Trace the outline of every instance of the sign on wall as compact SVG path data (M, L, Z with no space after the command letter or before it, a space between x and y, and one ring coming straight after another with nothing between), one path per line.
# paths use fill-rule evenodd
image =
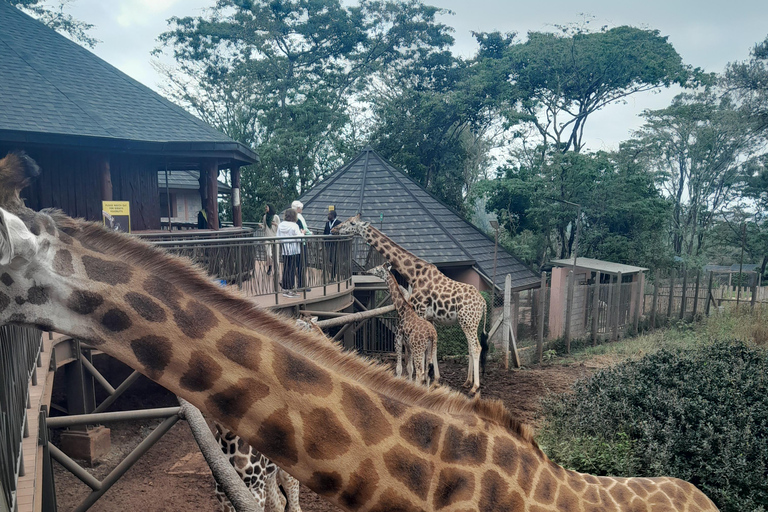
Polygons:
M130 223L130 205L129 201L102 201L102 214L104 226L111 230L119 231L129 233L131 232Z

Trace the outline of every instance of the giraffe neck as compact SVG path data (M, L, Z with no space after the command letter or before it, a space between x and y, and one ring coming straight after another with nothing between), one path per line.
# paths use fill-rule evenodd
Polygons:
M399 316L405 319L411 309L402 294L398 284L394 276L388 272L387 278L387 282L391 297Z
M408 282L412 282L418 277L420 270L432 266L431 264L413 254L397 244L392 240L376 228L369 224L365 230L363 235L367 243L385 257L391 264Z

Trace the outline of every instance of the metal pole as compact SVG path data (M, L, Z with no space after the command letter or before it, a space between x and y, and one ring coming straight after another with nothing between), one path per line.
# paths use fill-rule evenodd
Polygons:
M169 185L168 171L167 162L165 164L165 177L166 195L167 199L168 221L168 228L169 234L172 230L171 211L171 203Z

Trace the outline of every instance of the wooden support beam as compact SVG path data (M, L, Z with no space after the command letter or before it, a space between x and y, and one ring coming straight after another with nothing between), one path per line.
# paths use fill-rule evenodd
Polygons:
M234 165L230 170L230 174L232 190L232 204L233 226L238 227L242 227L242 207L241 203L240 166Z
M218 162L214 159L208 159L204 161L204 166L206 170L206 179L207 196L204 206L207 216L208 228L214 230L219 230L218 207Z
M395 309L395 305L389 305L383 307L361 312L351 314L341 317L333 318L326 320L318 321L317 325L323 329L346 324L353 322L360 321L387 313Z

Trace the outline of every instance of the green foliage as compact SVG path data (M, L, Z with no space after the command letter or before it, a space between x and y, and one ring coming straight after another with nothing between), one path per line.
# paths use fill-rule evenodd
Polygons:
M65 12L66 5L75 0L61 0L57 8L46 5L44 0L0 0L1 1L6 1L12 5L24 11L49 27L67 36L71 39L90 48L94 48L99 41L95 38L89 35L90 30L95 26L76 19L69 14Z
M545 406L548 422L540 437L541 444L554 460L576 470L615 476L674 476L691 482L702 490L725 512L765 509L768 505L768 360L765 351L739 342L718 342L686 351L662 350L636 361L630 361L599 372L575 385L574 392L546 401Z
M742 111L746 114L756 132L765 134L768 130L768 36L765 40L755 45L751 52L751 57L748 61L729 64L724 77L726 87L736 95L740 102Z

